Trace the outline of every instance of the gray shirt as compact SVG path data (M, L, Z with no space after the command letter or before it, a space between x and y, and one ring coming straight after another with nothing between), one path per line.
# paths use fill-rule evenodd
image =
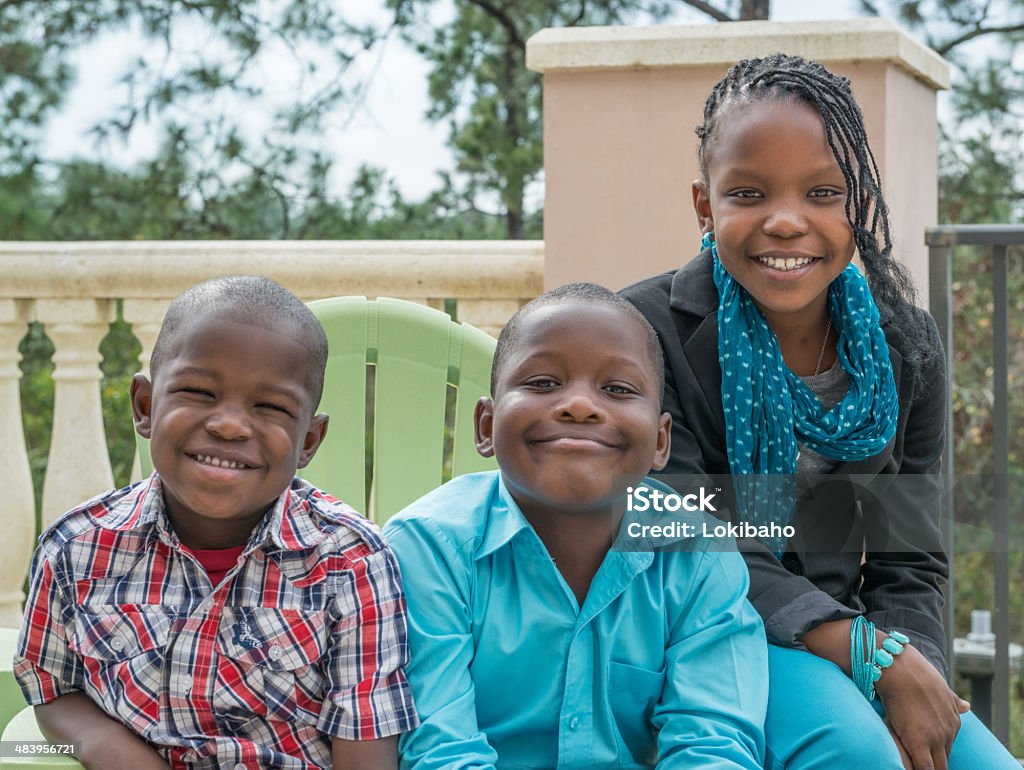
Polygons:
M801 377L816 396L825 410L829 410L845 396L849 385L848 376L839 363L838 357L832 367L822 373ZM799 442L796 472L798 486L800 486L800 478L829 473L838 465L840 461L821 455Z

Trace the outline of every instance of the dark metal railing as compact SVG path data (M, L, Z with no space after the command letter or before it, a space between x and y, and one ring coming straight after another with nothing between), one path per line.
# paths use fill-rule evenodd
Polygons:
M1024 245L1024 225L958 225L927 228L925 240L929 248L930 290L930 309L938 324L947 359L947 400L948 408L944 466L945 500L950 509L943 512L942 525L944 542L950 556L954 553L954 526L956 511L952 509L954 480L952 391L955 372L953 365L953 260L955 246L989 246L991 255L993 279L993 353L992 412L993 432L992 526L994 538L994 625L995 640L990 683L993 703L975 703L975 709L983 719L988 715L991 729L1001 741L1008 744L1010 735L1010 567L1009 452L1010 424L1008 389L1010 350L1008 280L1009 276L1008 247ZM954 635L953 576L947 588L946 617L947 649L955 668Z

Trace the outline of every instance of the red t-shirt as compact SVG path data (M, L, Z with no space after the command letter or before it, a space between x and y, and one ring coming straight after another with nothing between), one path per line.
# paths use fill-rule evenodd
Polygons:
M188 549L206 571L213 585L217 586L229 570L234 567L245 546L241 545L236 547L210 550Z

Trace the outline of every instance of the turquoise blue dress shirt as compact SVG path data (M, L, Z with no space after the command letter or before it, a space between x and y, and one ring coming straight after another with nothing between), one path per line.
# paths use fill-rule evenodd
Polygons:
M458 477L413 504L389 521L383 530L399 560L408 603L411 662L407 672L422 725L400 740L402 769L572 768L761 769L764 749L763 727L768 690L766 641L760 619L745 599L749 576L736 550L609 552L593 580L581 608L546 549L506 489L497 471Z

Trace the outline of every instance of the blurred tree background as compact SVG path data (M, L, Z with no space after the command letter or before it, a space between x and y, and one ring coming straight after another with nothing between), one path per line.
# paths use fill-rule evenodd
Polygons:
M771 18L771 0L379 0L378 21L356 23L336 0L0 0L0 238L9 240L244 239L542 238L543 203L535 193L542 178L541 79L525 68L525 40L543 27L632 23L728 21ZM950 223L1021 222L1024 188L1021 163L1024 119L1024 0L859 0L862 14L891 17L953 64L953 90L940 111L940 221ZM428 64L429 120L446 127L455 164L439 175L435 191L410 201L383 169L361 166L345 190L332 192L329 180L335 157L322 140L326 128L359 113L373 78L360 64L395 37L411 45ZM971 474L991 473L991 268L982 252L958 254L954 286L957 317L954 411L957 472ZM119 29L143 39L152 54L125 62L121 87L126 97L91 128L97 152L88 158L54 161L42 141L44 126L64 105L75 79L75 52ZM133 448L126 387L139 349L125 324L118 322L103 345L103 404L116 480L127 481ZM22 344L24 425L38 497L48 449L52 396L50 343L35 324ZM959 542L956 558L958 633L966 631L970 608L991 608L992 536L980 525ZM1012 384L1024 381L1024 279L1019 259L1011 274L1011 412L1015 417L1010 463L1019 474L1024 460L1024 388ZM128 165L116 161L121 142L141 125L160 126L159 149L151 157ZM283 64L291 79L286 100L274 95L266 58ZM1024 595L1016 592L1014 638L1024 638ZM1016 753L1024 756L1024 718L1015 716ZM1019 549L1013 557L1014 584L1024 584L1024 566ZM1024 542L1024 527L1018 517L1013 543Z

